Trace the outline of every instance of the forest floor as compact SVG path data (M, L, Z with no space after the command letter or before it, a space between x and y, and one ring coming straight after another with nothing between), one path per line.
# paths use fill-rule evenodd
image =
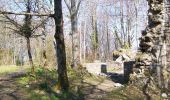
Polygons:
M56 81L56 71L52 70L45 70L39 67L36 71L36 77L32 78L26 74L30 72L29 71L27 72L28 68L23 68L22 70L15 68L17 69L13 68L13 70L6 70L6 68L4 68L6 71L0 72L0 100L145 100L145 98L141 91L136 87L132 85L122 85L118 83L115 82L114 77L110 78L102 76L87 75L83 75L83 77L82 77L73 71L69 71L68 76L69 74L70 87L70 91L61 94L55 94L52 89L52 83L53 85ZM2 68L1 66L1 70L3 70L3 66ZM155 98L155 95L152 96ZM160 100L158 99L153 99L156 100Z

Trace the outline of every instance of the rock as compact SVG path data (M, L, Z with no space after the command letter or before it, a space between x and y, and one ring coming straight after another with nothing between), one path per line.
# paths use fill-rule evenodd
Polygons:
M120 56L114 61L118 62L122 62L123 61L123 57L121 56Z
M168 97L166 93L162 93L162 95L161 96L165 98L167 98Z
M134 60L137 52L136 50L126 49L121 49L117 51L113 51L113 60L118 62L123 61L125 61Z
M120 55L115 61L118 62L126 61L130 61L131 59L128 55L124 54Z
M114 86L117 87L123 87L123 85L119 83L115 83Z
M95 60L94 63L101 63L101 61L99 60Z
M107 77L107 74L103 73L99 73L99 75Z
M124 60L129 61L130 59L130 57L128 55L124 54L123 53L122 57Z
M24 86L27 88L29 88L29 85Z

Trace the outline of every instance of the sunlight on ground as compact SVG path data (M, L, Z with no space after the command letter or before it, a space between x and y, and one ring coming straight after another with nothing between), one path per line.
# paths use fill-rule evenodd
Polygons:
M61 94L55 94L52 87L57 81L56 82L57 78L56 70L54 69L48 70L41 67L36 66L35 69L35 77L30 77L29 74L18 78L14 78L10 80L0 82L0 89L6 91L2 91L1 90L0 95L6 96L5 99L1 99L6 100L7 96L8 98L14 98L7 94L11 93L11 91L16 91L12 93L19 99L34 100L85 100L115 100L143 100L146 98L145 97L139 87L136 86L132 84L133 85L126 85L120 88L115 88L112 81L106 77L102 76L97 76L86 73L82 75L79 74L74 71L69 69L68 72L70 83L70 88L68 92L64 92ZM22 71L20 66L15 66L9 65L11 66L0 66L1 70L0 71L0 75L2 75L5 73L10 73L20 71ZM152 95L153 98L160 98L154 92ZM29 73L29 66L25 66L21 68L24 69L28 70L28 73Z
M30 67L28 66L23 66L9 65L1 65L0 68L0 75L4 74L8 74L8 73L20 71L26 69Z

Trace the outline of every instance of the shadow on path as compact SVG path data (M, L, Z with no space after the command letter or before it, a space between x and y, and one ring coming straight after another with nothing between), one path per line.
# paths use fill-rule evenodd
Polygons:
M125 79L123 74L113 73L105 73L113 82L122 84L126 84L127 82Z

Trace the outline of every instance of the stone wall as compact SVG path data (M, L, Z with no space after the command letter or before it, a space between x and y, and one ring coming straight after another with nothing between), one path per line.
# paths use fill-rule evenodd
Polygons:
M167 46L166 53L166 65L163 69L164 75L163 73L165 82L165 88L169 88L170 90L170 0L165 0L165 6L164 4L165 8L165 12L164 19L165 17L164 24L164 35L165 33L167 38L166 39Z
M100 62L97 62L93 63L86 63L82 66L85 67L88 72L93 74L97 74L98 75L102 73L105 73L109 72L110 73L114 73L123 74L123 70L124 64L123 63L125 62L108 62L104 63Z
M98 75L102 73L106 73L107 71L107 67L106 63L102 63L98 62L99 63L87 63L83 65L89 73L96 74Z
M153 68L153 64L157 62L158 53L159 51L158 46L161 45L163 39L165 38L163 33L162 30L164 17L163 16L163 0L148 0L149 9L148 10L148 25L144 31L143 30L142 35L140 39L140 45L139 43L140 48L139 49L141 53L141 57L138 58L140 59L137 59L136 67L139 68L140 71L135 72L137 73L141 72L150 73L150 70L152 66Z
M170 64L170 56L169 51L170 53L170 46L169 48L170 42L170 18L169 14L170 12L170 5L169 0L147 0L148 2L149 7L148 12L148 25L144 31L143 30L142 35L140 39L140 46L139 50L140 54L138 58L136 60L136 64L134 72L138 74L143 75L144 78L147 78L151 76L155 76L155 79L158 79L158 82L161 86L168 88L168 81L170 77L170 71L168 71L168 68ZM166 85L167 86L162 86L164 85Z
M102 73L114 73L123 75L124 74L125 79L129 80L129 76L132 72L133 71L132 69L135 62L135 61L118 62L111 61L113 62L109 62L103 63L100 62L96 63L98 62L94 63L88 63L84 64L84 66L89 73L96 74L98 75Z

